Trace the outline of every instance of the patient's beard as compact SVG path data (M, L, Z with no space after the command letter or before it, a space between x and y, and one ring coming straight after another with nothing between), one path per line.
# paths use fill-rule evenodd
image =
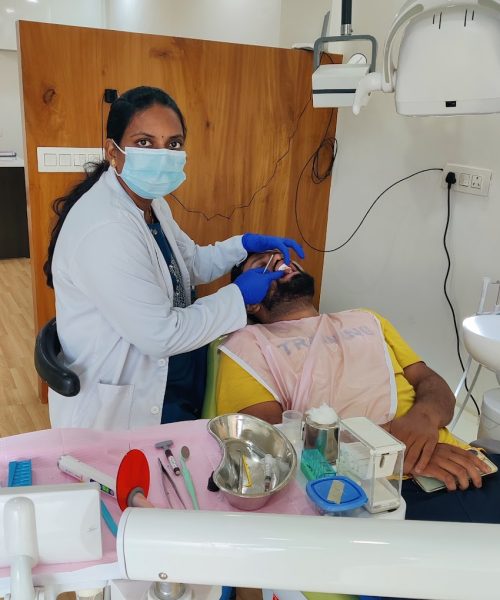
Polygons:
M277 281L277 286L268 293L266 297L262 302L263 306L274 315L278 314L282 315L292 309L296 309L298 306L310 304L314 295L314 278L307 273L302 272L284 282Z

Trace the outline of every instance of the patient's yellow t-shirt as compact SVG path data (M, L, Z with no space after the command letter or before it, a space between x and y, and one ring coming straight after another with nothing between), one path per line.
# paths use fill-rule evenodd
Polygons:
M275 401L274 396L248 372L225 354L221 353L216 387L217 413L222 414L238 412L254 405L265 402ZM409 411L415 401L415 391L413 387L404 376L404 369L409 366L422 360L409 346L390 322L373 311L368 311L373 313L379 320L393 367L397 392L397 407L395 418L402 416ZM441 428L439 438L440 442L468 448L469 446L456 439L446 428Z

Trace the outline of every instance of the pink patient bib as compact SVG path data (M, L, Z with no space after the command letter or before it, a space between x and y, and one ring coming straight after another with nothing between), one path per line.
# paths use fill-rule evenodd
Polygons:
M392 419L396 411L397 397L393 370L379 321L373 314L360 310L350 310L291 321L283 321L265 325L251 325L230 335L220 348L271 392L284 410L295 409L304 412L309 408L325 403L333 407L340 417L365 416L380 425Z

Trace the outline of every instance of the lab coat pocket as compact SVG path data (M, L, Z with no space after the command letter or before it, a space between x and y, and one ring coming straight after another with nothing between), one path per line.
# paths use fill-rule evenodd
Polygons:
M114 385L99 383L98 388L99 407L93 427L97 429L116 430L130 428L130 416L133 398L134 385Z

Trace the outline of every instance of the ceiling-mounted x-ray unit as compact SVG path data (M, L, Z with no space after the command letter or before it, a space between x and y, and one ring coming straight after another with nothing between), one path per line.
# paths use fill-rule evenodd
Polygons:
M314 59L312 81L312 98L314 107L341 107L353 105L355 93L361 78L375 70L377 54L377 41L372 35L352 35L352 0L342 0L341 36L325 36L326 31L324 26L321 37L314 42ZM371 60L369 65L364 54L357 53L345 64L320 64L322 52L326 43L350 42L368 41L371 45Z
M417 116L479 114L500 112L500 0L408 0L396 15L384 46L382 72L375 72L373 64L356 80L352 78L350 91L354 113L358 114L362 106L366 105L372 92L379 91L395 94L396 111L401 114ZM313 76L313 99L322 95L329 99L329 104L314 102L314 106L345 106L350 104L336 102L337 93L325 94L318 93L318 81L326 89L340 88L341 70L350 65L319 65L319 55L324 41L341 41L333 39L319 39L317 52L315 44L315 66ZM326 82L324 67L338 67ZM402 34L396 66L394 59L396 40ZM339 36L342 40L355 39L355 36ZM367 39L372 36L356 36ZM377 46L373 45L373 56Z

